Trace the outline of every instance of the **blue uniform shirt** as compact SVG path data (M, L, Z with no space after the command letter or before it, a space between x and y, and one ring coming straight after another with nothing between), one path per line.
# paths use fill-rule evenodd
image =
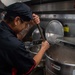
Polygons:
M0 24L0 75L12 75L12 68L18 69L17 70L17 75L20 75L24 73L25 75L30 73L35 66L35 61L34 61L32 56L30 54L25 48L25 47L24 43L17 39L17 38L14 32L6 23L2 21Z

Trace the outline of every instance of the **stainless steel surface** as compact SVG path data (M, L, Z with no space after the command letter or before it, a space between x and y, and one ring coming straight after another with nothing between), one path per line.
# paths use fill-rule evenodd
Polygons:
M74 10L74 1L72 0L73 1L68 1L58 2L52 3L48 3L37 5L33 5L32 7L33 11L61 11L70 10Z
M75 48L69 46L63 45L59 46L61 45L56 45L52 46L47 52L47 55L56 61L64 64L75 64Z
M63 27L61 23L62 22L60 22L57 20L53 20L51 21L50 21L46 28L45 32L45 36L48 42L53 44L57 44L56 43L60 41L56 39L60 38L64 36L64 32Z
M37 27L33 32L32 34L32 38L33 40L37 40L41 39L41 36L39 31Z
M59 41L67 44L75 46L75 37L65 37L58 39Z
M58 75L54 73L46 66L45 68L46 72L45 70L45 75Z
M42 13L44 14L39 14L41 19L54 19L67 20L75 20L75 14L62 14L64 13L60 14L46 14Z
M46 63L46 67L52 72L56 75L75 75L75 47L69 45L63 44L59 45L56 45L52 46L48 51L47 49L46 56L46 61L45 59ZM47 72L48 72L48 71L47 70Z

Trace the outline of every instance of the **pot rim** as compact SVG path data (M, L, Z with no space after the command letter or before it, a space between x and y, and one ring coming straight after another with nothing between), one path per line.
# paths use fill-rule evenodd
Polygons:
M75 64L63 63L57 61L50 57L45 53L45 56L49 59L60 64L68 66L73 66L74 68Z
M29 50L30 53L37 54L37 52L33 52Z

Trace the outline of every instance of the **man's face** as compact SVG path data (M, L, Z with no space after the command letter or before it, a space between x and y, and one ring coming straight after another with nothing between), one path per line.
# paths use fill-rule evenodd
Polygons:
M19 18L21 17L16 17L14 21L15 25L15 32L18 33L22 31L23 29L27 29L28 27L29 22L23 21Z

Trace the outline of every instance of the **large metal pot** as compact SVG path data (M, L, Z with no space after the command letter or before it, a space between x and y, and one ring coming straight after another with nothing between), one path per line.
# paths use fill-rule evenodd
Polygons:
M46 71L46 75L75 75L75 46L72 46L67 44L61 43L60 45L56 45L50 46L52 47L48 50L47 51L45 55L46 55L46 61L45 59L46 63L46 67L45 65Z

